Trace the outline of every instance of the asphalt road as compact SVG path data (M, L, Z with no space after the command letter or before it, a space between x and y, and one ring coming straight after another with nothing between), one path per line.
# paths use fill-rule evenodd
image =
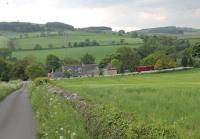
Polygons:
M0 139L35 139L36 129L35 119L34 114L32 110L31 102L28 95L28 83L24 83L23 87L19 90L13 93L2 101L1 103L0 101Z

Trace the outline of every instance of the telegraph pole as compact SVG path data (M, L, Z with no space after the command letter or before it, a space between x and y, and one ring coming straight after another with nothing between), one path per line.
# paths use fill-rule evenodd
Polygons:
M68 48L67 43L67 31L64 31L64 34L65 46L64 46L66 50L65 51L65 57L67 57L67 46Z

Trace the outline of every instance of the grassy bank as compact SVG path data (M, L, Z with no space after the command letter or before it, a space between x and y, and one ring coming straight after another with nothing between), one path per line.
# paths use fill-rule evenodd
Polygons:
M164 121L169 124L175 124L179 126L180 133L182 138L200 138L200 110L200 72L199 68L194 70L170 73L157 74L153 74L134 76L109 77L95 78L73 79L58 81L54 82L58 85L63 87L67 90L74 92L91 101L96 104L105 105L113 105L118 108L126 112L134 113L137 119L144 121L154 120L159 122L159 120Z
M84 127L84 123L81 119L80 115L75 111L69 103L62 98L53 94L48 92L48 86L42 86L38 87L32 86L31 89L31 95L33 107L36 113L36 116L38 124L38 137L41 139L88 139L90 138L86 132Z
M1 82L0 83L0 102L2 100L7 96L14 91L18 89L22 86L22 82L20 81L10 81L9 83Z

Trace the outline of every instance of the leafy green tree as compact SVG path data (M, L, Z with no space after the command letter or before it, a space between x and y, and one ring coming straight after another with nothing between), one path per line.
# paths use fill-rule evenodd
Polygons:
M140 61L140 58L137 52L136 50L135 52L135 50L128 47L122 47L117 50L117 54L119 58L119 60L122 64L123 68L123 70L127 70L134 71L135 67L139 65Z
M10 58L12 55L12 51L7 48L0 48L0 57L6 59L6 58Z
M90 39L86 39L84 43L85 46L90 46L91 44L91 43Z
M200 55L200 43L196 43L193 47L192 55L195 57L198 57L199 59Z
M78 60L67 57L63 60L63 64L66 65L78 65L80 62Z
M5 70L7 69L5 69L7 65L5 59L1 58L0 59L0 76Z
M169 67L172 68L176 68L177 66L177 64L176 59L172 58L171 58L169 62Z
M118 33L119 36L123 36L125 33L125 31L124 30L120 30Z
M184 55L181 61L182 66L187 67L188 65L188 58L185 56Z
M31 79L36 79L34 78L46 76L45 68L41 65L39 64L32 64L28 66L27 66L25 70L26 75Z
M46 64L48 72L51 72L53 69L54 71L60 68L61 66L61 62L59 58L56 56L51 54L47 56L46 60Z
M36 44L33 49L36 50L41 50L42 48L43 47L39 44Z
M107 56L101 60L99 64L99 68L105 68L111 61L111 57L109 56Z
M164 65L165 68L167 68L168 64L170 59L169 58L166 54L165 51L158 51L156 52L151 54L144 58L141 62L142 65L155 65L158 60L160 59Z
M3 73L1 75L1 81L3 81L8 82L10 79L9 72L7 71L3 71Z
M100 44L95 40L94 39L91 43L91 46L99 46Z
M37 58L36 57L32 55L27 55L29 56L26 56L22 59L25 60L27 63L27 65L34 64L32 63L37 63Z
M125 44L126 39L125 41L125 39L120 39L120 43L121 45Z
M119 73L122 67L122 63L117 59L113 59L111 62L111 65L116 68L117 68L117 70Z
M95 57L87 53L81 58L81 63L84 64L95 64Z
M188 60L188 66L192 66L191 67L194 65L194 61L192 57L189 57Z
M25 70L28 65L28 61L24 59L22 60L18 60L14 65L12 71L13 77L18 79L27 80L28 78L28 77L25 72Z
M155 65L154 66L156 70L160 70L163 69L163 63L161 59L158 59Z

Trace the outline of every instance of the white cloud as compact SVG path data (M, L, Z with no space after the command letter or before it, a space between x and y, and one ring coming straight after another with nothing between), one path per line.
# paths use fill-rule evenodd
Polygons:
M179 26L184 26L199 27L200 21L199 19L200 15L200 1L198 0L183 1L175 0L114 0L73 0L75 1L67 0L56 0L52 1L48 0L0 0L0 21L26 21L39 23L43 23L51 21L56 21L63 22L74 25L76 27L98 26L102 25L106 26L110 26L117 30L122 29L128 30L135 29L151 27L162 26L174 25Z

